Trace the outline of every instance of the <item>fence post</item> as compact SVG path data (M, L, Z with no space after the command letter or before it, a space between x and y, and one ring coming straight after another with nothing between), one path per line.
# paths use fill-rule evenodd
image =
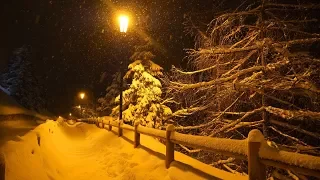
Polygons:
M99 118L98 116L99 124L99 128L104 128L103 118Z
M166 168L169 168L172 161L174 161L174 143L170 141L171 134L175 131L175 129L174 125L170 124L169 124L166 129L166 157L165 162Z
M262 133L257 129L253 129L255 130L251 130L248 135L248 168L249 180L266 180L266 170L265 165L260 162L259 154L259 150L261 146L261 142L262 144L264 141L264 137Z
M123 121L119 120L118 125L118 135L120 138L123 134L123 131L121 127L122 122Z
M112 129L111 121L109 119L109 129L107 130L111 131Z
M140 123L141 122L136 121L134 124L134 148L135 148L140 145L140 132L139 134L137 129Z
M98 128L99 128L99 119L92 119L95 123Z
M0 179L4 179L3 180L5 179L5 162L4 157L1 153L0 155Z

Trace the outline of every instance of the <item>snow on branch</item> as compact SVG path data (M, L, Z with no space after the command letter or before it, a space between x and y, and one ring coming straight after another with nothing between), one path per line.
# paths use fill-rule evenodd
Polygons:
M320 112L316 112L305 110L287 110L270 106L265 107L266 111L272 114L283 118L286 119L290 120L291 119L303 120L307 118L309 119L316 120L320 121Z
M249 47L237 48L231 48L233 49L227 48L220 48L204 49L200 49L199 52L201 54L225 54L241 52L249 51L258 49L262 47L262 45L260 44L255 44L257 45L247 46Z
M261 121L246 122L241 122L233 127L229 129L226 131L227 133L235 130L242 127L251 127L255 126L262 125L262 122L263 124L264 120L259 120Z
M221 66L230 64L230 62L226 62L228 63L221 64L217 64L207 68L202 69L195 71L191 71L189 72L183 71L179 69L174 66L172 66L172 70L182 74L188 75L192 75L198 73L204 72L215 68L218 66Z
M235 70L239 68L239 67L245 63L246 63L246 62L251 56L257 52L259 51L256 50L254 50L250 52L245 58L241 59L239 63L237 64L239 65L234 66L232 69L227 72L221 75L223 76L220 77L225 77L231 73Z
M196 84L187 84L176 82L170 82L174 85L176 85L176 88L184 90L188 89L204 87L222 83L238 78L240 76L257 71L265 70L267 71L271 71L281 67L289 63L288 59L274 63L269 63L266 67L262 66L256 66L250 67L246 69L243 69L234 74L230 75L232 76L216 79L211 81L195 83Z
M278 102L289 106L289 107L293 107L297 109L301 109L299 107L294 104L291 103L276 97L267 94L262 90L253 86L242 83L235 83L235 85L234 85L236 89L240 89L243 90L248 89L255 92L265 96L268 98L269 98ZM263 86L262 88L264 88Z
M282 122L275 120L271 119L270 122L270 123L280 126L291 129L292 130L294 130L307 135L311 136L315 138L320 139L320 134L315 132L311 132L303 129L300 127L291 125L287 123Z
M178 144L179 146L189 153L196 153L202 151L201 149L195 149L191 150L185 146L181 144Z
M320 41L320 38L308 38L304 39L297 39L289 41L285 41L279 42L280 44L285 45L288 47L293 45L300 44L305 44L310 43L310 44L315 42Z
M181 89L186 90L184 89L198 88L206 86L209 86L221 83L226 82L233 79L237 78L237 77L245 74L254 72L255 71L263 70L264 68L264 66L255 66L239 71L239 72L234 74L230 76L225 78L221 78L206 82L202 82L193 84L186 84L175 82L171 82L172 84L177 86L178 89Z
M281 135L288 138L289 139L290 139L299 143L300 144L307 146L309 146L307 144L300 140L296 138L291 136L284 133L283 133L274 127L272 126L269 127L269 128Z
M210 133L210 137L215 136L217 134L230 128L237 125L238 124L243 120L246 118L250 117L251 116L264 110L265 109L264 107L260 107L260 108L255 109L251 111L248 111L245 115L238 119L234 121L233 122L226 125L219 129L220 130L214 131L211 135Z
M172 116L182 117L193 114L194 113L198 111L200 111L206 109L208 107L209 107L209 105L207 106L203 106L190 108L182 109L179 110L173 113Z
M183 130L198 129L204 127L210 126L210 125L214 124L215 121L219 119L222 115L232 107L244 94L244 92L237 98L236 99L233 103L232 103L222 112L215 118L211 121L205 124L200 125L196 126L193 126L179 127L174 128L177 130Z

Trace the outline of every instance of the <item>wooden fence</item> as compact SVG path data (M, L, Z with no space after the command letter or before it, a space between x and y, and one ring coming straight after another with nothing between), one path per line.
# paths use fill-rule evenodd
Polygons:
M268 145L260 131L256 129L249 132L248 138L244 140L239 140L190 135L175 132L175 127L172 125L168 125L165 131L141 126L137 123L132 126L124 124L120 121L110 121L103 118L80 120L78 121L94 124L101 128L107 129L111 131L113 126L118 128L118 136L122 136L123 129L124 130L134 131L134 149L140 144L140 134L146 135L162 139L166 141L166 155L165 164L168 169L171 162L174 161L174 145L179 144L190 147L218 153L240 159L248 161L248 175L250 180L262 180L266 179L266 166L270 166L294 171L301 174L320 178L320 157L284 151L268 146Z

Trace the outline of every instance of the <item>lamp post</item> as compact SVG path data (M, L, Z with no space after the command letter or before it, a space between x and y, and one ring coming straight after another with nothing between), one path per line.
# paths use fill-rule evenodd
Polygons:
M122 110L123 102L123 67L122 67L124 63L121 60L120 65L120 84L119 88L120 92L120 103L119 118L120 122L122 120L122 116L123 108ZM127 35L126 34L128 27L129 20L128 16L122 15L120 16L119 17L120 33L123 38Z
M91 97L92 107L92 112L93 114L92 115L95 119L96 115L96 105L95 100L94 89L92 85Z

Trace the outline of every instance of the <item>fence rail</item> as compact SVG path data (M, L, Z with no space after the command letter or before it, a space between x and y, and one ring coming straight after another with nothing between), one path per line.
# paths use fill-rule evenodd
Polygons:
M292 170L298 173L306 175L320 178L320 157L284 151L268 146L268 145L260 131L256 129L249 132L248 138L244 140L239 140L220 138L216 138L184 134L176 132L173 125L168 125L166 131L141 126L137 123L134 124L134 127L123 123L120 121L115 121L102 117L100 118L80 120L77 121L95 124L101 128L107 129L111 131L113 127L118 127L118 136L122 136L123 129L135 132L134 133L134 147L136 148L140 143L140 134L142 134L166 140L166 158L165 163L167 168L169 168L171 162L174 161L174 144L179 144L190 147L218 153L240 159L248 161L248 175L250 180L257 179L261 180L266 179L266 170L265 166L270 166L285 169Z

